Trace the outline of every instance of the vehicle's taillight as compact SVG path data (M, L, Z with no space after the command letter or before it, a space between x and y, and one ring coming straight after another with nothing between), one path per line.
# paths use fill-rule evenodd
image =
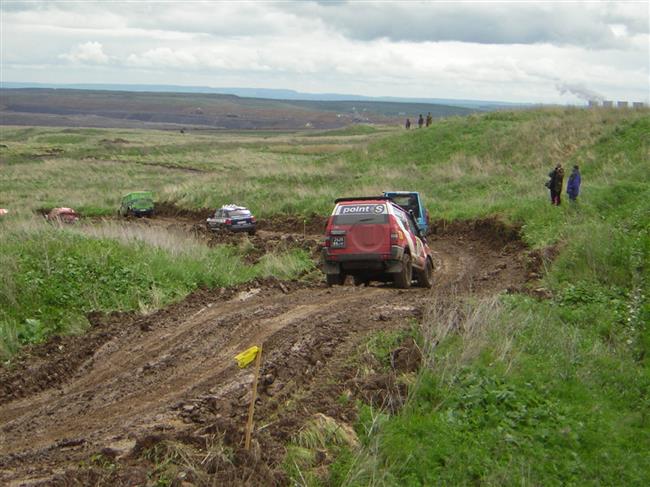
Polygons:
M256 222L256 218L253 216L251 216L251 222L255 223Z
M232 219L228 218L227 218L224 223L227 225L231 225L232 223Z
M331 243L331 240L329 235L325 235L323 239L323 246L326 247L330 247Z
M402 232L399 230L392 230L390 235L391 241L391 243L396 243L402 240L403 240L404 236Z

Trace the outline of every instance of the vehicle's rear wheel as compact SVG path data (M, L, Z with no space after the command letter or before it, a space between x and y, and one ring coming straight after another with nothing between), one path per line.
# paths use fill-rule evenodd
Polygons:
M354 275L353 277L353 281L355 286L359 286L363 285L368 286L370 279L363 275Z
M416 278L419 286L426 288L431 288L433 285L433 264L430 258L427 257L424 269L417 272Z
M342 273L338 273L340 274L326 274L326 281L328 286L330 287L334 285L343 285L347 276Z
M412 267L411 256L405 253L402 259L402 269L399 273L395 274L393 279L395 286L402 289L406 289L411 286L412 276Z
M248 235L252 236L255 235L256 231L257 230L249 230L248 233Z

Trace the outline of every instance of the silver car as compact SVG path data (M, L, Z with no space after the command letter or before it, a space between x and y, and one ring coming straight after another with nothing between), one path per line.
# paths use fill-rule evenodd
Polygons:
M221 231L246 232L251 235L255 234L256 228L256 219L246 207L230 204L232 205L225 205L215 211L214 215L206 220L207 225L209 229L216 232Z

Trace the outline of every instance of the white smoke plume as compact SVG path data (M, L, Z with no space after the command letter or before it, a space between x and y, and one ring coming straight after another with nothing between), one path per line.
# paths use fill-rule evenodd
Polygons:
M582 85L578 84L572 84L568 83L558 82L556 85L557 90L562 94L570 93L585 101L596 101L601 102L605 100L605 97L593 91L588 89Z

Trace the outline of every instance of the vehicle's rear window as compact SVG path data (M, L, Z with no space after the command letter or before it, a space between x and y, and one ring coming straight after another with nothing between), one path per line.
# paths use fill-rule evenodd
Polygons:
M247 210L233 210L228 212L229 217L250 217L251 213Z
M385 204L373 203L363 203L353 204L346 204L338 205L335 209L333 217L333 224L340 225L365 224L375 224L388 223L388 212Z
M408 211L410 210L413 211L415 217L418 218L419 216L419 207L417 203L417 198L412 195L396 195L391 197L391 198L395 203Z

